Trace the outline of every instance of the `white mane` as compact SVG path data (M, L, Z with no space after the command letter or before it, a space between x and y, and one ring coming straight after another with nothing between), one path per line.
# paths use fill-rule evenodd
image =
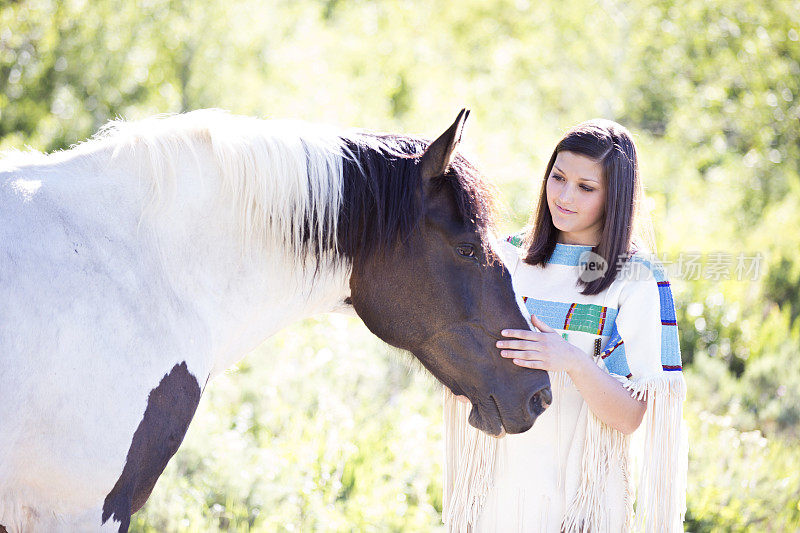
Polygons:
M152 396L159 406L181 402L187 391L198 399L203 385L285 325L311 315L341 308L350 291L349 264L337 244L337 229L354 164L347 159L353 136L342 137L326 129L301 123L265 121L209 110L131 122L117 121L108 124L91 140L52 154L16 152L0 159L0 437L0 523L11 531L126 531L134 502L147 497L154 481L180 442L197 405L193 398L150 423L150 394L164 383L169 391ZM239 262L239 236L257 258ZM129 475L128 456L136 472Z
M336 245L336 229L343 188L343 157L351 155L340 136L327 127L298 121L266 120L234 115L219 110L211 109L128 122L120 120L108 122L88 144L99 142L114 147L111 162L126 154L138 165L141 178L150 180L151 197L148 209L157 209L169 204L176 187L176 163L189 157L200 172L204 160L207 164L209 153L221 176L220 193L227 193L234 201L243 245L279 243L299 256L305 255L308 245L319 250L334 250Z

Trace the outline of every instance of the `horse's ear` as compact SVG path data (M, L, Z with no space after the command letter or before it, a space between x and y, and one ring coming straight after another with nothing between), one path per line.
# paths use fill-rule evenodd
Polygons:
M463 130L464 124L469 114L469 110L462 109L453 124L428 147L420 159L420 173L423 180L428 180L435 177L443 175L452 161Z

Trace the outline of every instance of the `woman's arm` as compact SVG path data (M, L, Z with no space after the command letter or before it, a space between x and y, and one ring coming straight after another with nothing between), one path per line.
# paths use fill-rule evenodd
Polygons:
M515 364L528 368L567 372L586 403L598 419L625 434L630 434L640 425L646 408L646 401L637 400L614 378L597 365L590 356L566 341L552 328L548 326L534 315L531 322L541 331L537 332L525 330L504 330L502 334L510 339L496 342L502 357L512 358Z
M581 351L581 359L572 370L568 372L574 384L596 417L612 427L625 434L630 434L639 427L646 409L646 402L632 397L629 391L624 388L621 383L594 363L589 356Z

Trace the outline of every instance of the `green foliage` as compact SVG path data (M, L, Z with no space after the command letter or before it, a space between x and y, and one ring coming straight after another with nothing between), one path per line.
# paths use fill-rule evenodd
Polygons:
M689 504L685 529L694 533L726 531L746 532L781 531L796 531L800 522L800 450L786 442L769 440L759 430L743 431L736 428L731 416L716 416L702 409L702 405L690 402L690 410L699 409L699 414L687 417L690 433L690 456L691 472L687 497ZM704 385L701 380L696 386Z
M429 3L420 1L252 0L192 2L185 0L23 0L0 3L0 149L31 147L43 150L64 148L93 134L106 120L214 106L252 115L299 118L375 129L437 134L463 105L472 109L462 148L499 186L506 209L500 226L510 232L524 225L536 201L546 160L565 128L597 115L623 122L635 134L660 250L673 262L690 251L703 255L703 274L693 277L671 267L683 356L690 369L690 396L686 411L693 434L687 531L790 531L800 529L798 479L800 380L800 148L800 6L799 0L680 2L656 0L466 1ZM302 323L279 334L229 373L210 383L185 443L134 523L134 530L429 530L439 528L441 460L438 387L428 378L409 374L396 356L354 322L328 318ZM713 253L761 257L755 273L708 276Z
M350 531L430 531L439 528L441 508L441 407L438 387L429 376L409 373L406 354L398 353L379 341L356 319L333 316L304 322L277 335L231 371L217 378L206 392L180 452L170 464L145 508L134 517L134 531L216 530L247 531Z

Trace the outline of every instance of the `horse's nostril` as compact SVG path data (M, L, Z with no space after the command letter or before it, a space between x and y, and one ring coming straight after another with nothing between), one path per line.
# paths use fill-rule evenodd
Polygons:
M552 403L552 393L550 388L546 387L539 392L542 404L546 407Z
M552 402L552 393L550 387L546 387L531 396L529 401L530 413L538 417Z

